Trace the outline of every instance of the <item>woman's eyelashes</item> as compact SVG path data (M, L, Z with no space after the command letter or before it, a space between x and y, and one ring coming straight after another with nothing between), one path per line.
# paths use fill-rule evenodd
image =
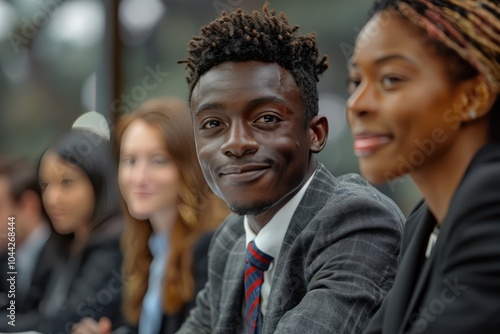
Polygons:
M153 165L163 165L167 164L170 160L166 157L160 156L159 157L155 156L155 157L148 158L144 158L144 161L148 162ZM124 165L133 166L140 162L142 158L130 157L125 157L121 159L120 158L120 163Z
M404 76L393 74L389 74L387 75L382 75L378 81L379 87L385 90L393 90L397 88L407 80ZM362 83L362 79L357 76L355 77L353 76L348 78L347 85L347 89L349 94L353 94L356 90Z
M61 182L62 185L65 186L71 186L73 184L74 180L70 179L63 179Z
M380 81L382 87L387 90L391 90L396 88L406 80L403 77L399 75L398 75L391 74L382 76Z
M361 81L358 77L350 76L347 81L346 86L347 84L347 89L349 94L352 94L360 84L361 82Z
M65 178L67 179L62 179L60 182L61 185L67 187L71 186L75 181L76 180ZM48 187L50 183L48 182L41 182L40 184L40 188L43 193Z
M164 158L156 158L152 160L152 163L158 165L164 165L168 163L168 160Z
M131 157L123 157L120 159L120 163L122 164L129 165L133 165L135 162L135 158Z

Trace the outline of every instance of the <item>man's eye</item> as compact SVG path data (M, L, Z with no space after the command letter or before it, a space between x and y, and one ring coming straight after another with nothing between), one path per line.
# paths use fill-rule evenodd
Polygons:
M204 130L205 129L215 128L219 126L220 126L221 122L216 120L211 120L207 122L203 125Z
M275 123L279 121L278 117L277 117L273 115L266 115L261 117L255 122L260 123Z

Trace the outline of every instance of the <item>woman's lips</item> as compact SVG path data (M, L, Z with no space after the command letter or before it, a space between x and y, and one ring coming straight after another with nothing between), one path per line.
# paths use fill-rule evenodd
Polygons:
M49 216L51 216L52 219L59 219L65 216L67 214L63 213L50 213Z
M133 194L134 195L138 197L145 197L149 196L153 194L153 192L143 191L134 191Z
M388 135L362 135L358 136L355 136L354 147L354 152L356 156L360 157L364 157L368 156L372 154L383 146L387 144L392 141L392 137Z

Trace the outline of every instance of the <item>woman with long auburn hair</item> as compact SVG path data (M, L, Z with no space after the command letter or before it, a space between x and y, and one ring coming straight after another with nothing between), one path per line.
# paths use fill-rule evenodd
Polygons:
M115 129L115 149L119 162L118 178L126 224L121 244L124 255L124 275L126 279L123 300L123 309L125 317L132 330L141 333L173 333L180 327L194 303L195 294L204 286L207 279L207 253L212 233L229 213L227 206L214 195L206 183L197 160L189 108L181 101L173 98L149 100L130 114L123 117ZM74 332L109 332L111 325L105 318L98 324L90 320L84 320L74 328Z

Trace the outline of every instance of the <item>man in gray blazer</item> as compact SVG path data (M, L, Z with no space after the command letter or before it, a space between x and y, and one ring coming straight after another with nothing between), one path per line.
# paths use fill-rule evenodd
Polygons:
M395 274L403 217L395 204L354 174L336 178L314 157L325 145L328 133L327 118L318 114L318 98L316 86L319 75L327 68L326 57L319 59L315 35L299 35L295 28L289 26L284 15L278 17L265 6L262 12L248 13L241 11L226 14L202 28L201 35L193 37L189 45L189 56L186 63L197 152L203 172L210 186L236 214L227 219L213 237L209 252L209 281L197 297L197 305L178 333L360 333L390 287ZM267 266L255 264L256 259Z

